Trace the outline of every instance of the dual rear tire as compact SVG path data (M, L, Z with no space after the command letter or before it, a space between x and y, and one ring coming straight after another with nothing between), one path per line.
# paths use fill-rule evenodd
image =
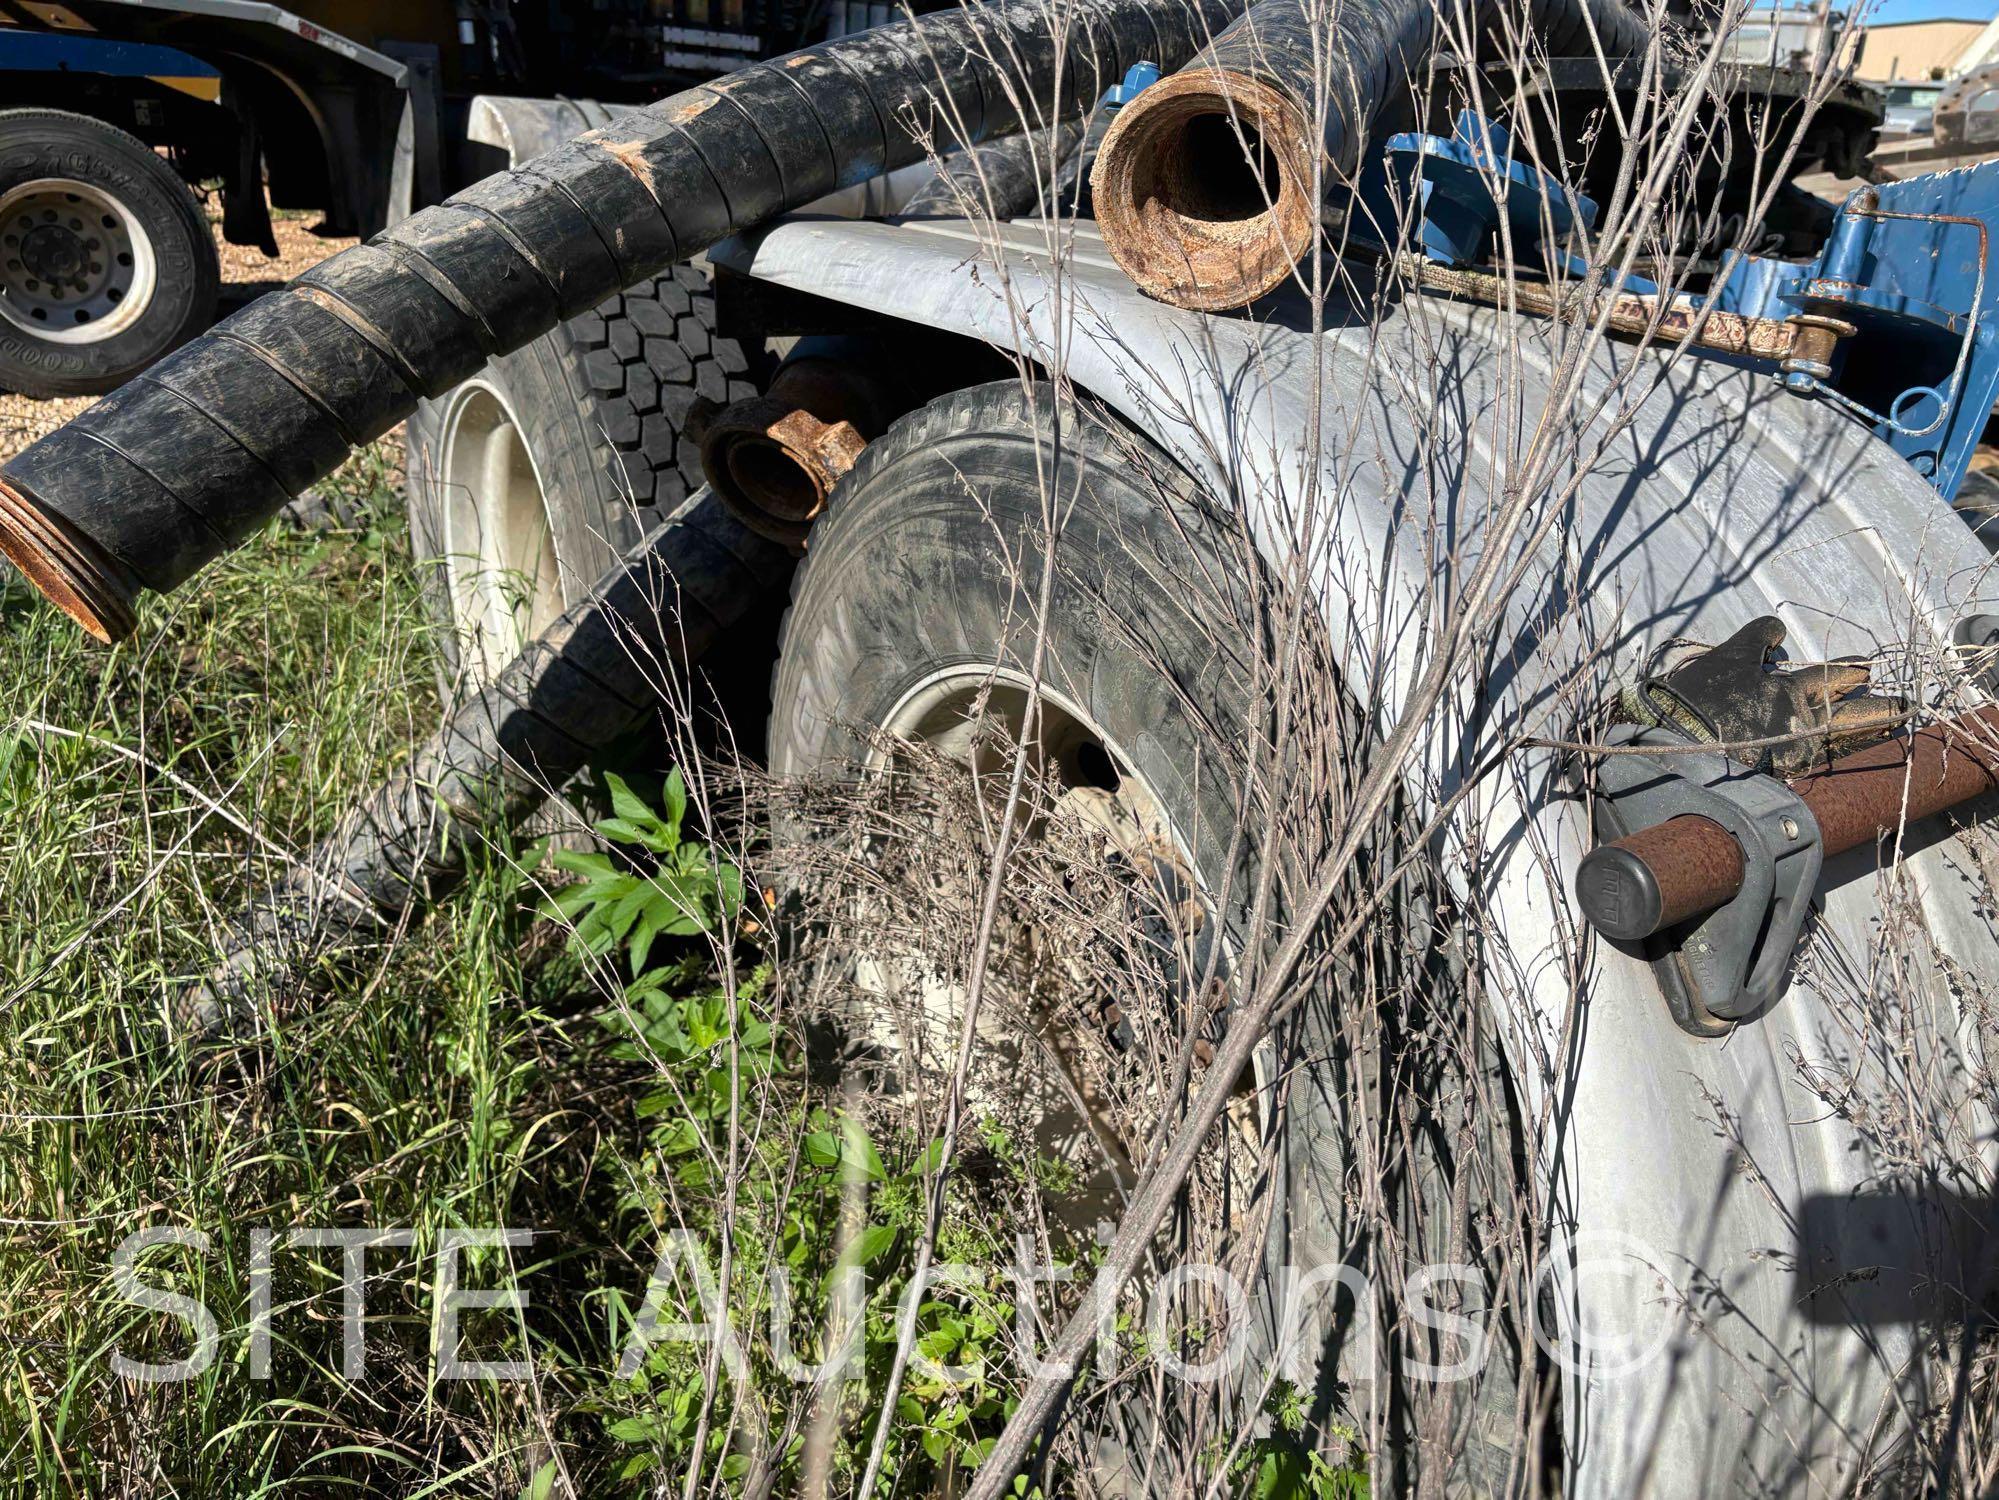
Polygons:
M191 191L165 160L134 136L86 116L46 109L0 111L0 388L39 398L108 392L206 328L213 317L219 286L219 258L210 224Z
M1201 892L1250 891L1253 853L1235 840L1242 758L1251 737L1264 599L1235 529L1167 456L1122 426L1038 387L1009 382L953 392L904 417L868 447L838 488L795 578L772 679L767 755L777 778L861 781L884 740L924 741L947 757L980 755L967 726L994 718L1017 735L1021 683L1038 676L1047 700L1041 737L1052 779L1086 795L1124 801L1126 824L1162 833ZM468 568L512 555L525 602L444 592L437 608L459 624L448 672L462 682L500 665L470 653L510 651L613 559L644 522L625 468L634 451L613 396L590 376L632 300L606 309L502 362L412 422L411 509L420 555L444 558L437 577L449 590L478 575L451 571L453 547ZM1296 1090L1281 1171L1291 1185L1268 1255L1337 1260L1349 1250L1338 1206L1346 1168L1340 1121L1325 1114L1319 1086ZM1500 1493L1523 1481L1508 1452L1521 1361L1517 1346L1482 1383L1449 1489ZM1452 1200L1414 1168L1401 1188L1413 1239L1448 1237ZM696 314L722 396L749 393L748 361L718 354L711 326ZM656 381L679 361L624 339L620 368ZM653 466L654 493L669 504L695 476L673 464ZM909 968L910 954L890 949L854 957L877 974ZM1051 495L1063 517L1053 568L1042 576ZM1242 912L1219 910L1213 928L1232 946L1241 940ZM514 550L486 549L463 526L496 526ZM1320 1013L1311 1056L1337 1051L1337 1032ZM1341 1348L1326 1346L1326 1381L1348 1378ZM671 283L696 306L705 291L683 270ZM509 610L501 629L475 611Z
M722 405L758 394L753 356L736 341L716 334L714 296L700 268L679 265L653 281L633 287L498 361L438 401L424 401L407 426L407 496L414 552L423 568L446 701L492 676L585 591L649 528L675 511L702 483L698 445L683 434L687 416L699 400Z

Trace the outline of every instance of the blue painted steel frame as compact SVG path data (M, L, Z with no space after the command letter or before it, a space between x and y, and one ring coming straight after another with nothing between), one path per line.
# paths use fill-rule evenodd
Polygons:
M0 71L33 72L75 72L117 77L220 78L218 69L178 49L155 44L124 42L95 37L35 32L0 28Z
M1720 310L1761 318L1825 317L1850 325L1827 369L1786 364L1779 372L1785 386L1799 396L1826 399L1865 421L1946 498L1956 494L1999 395L1999 173L1997 162L1856 191L1843 203L1820 259L1810 264L1736 255L1703 300ZM1584 269L1565 244L1577 228L1593 225L1597 207L1588 199L1514 157L1508 132L1469 111L1460 114L1451 139L1407 132L1389 140L1390 170L1421 188L1419 243L1429 259L1462 267L1489 262L1500 223L1510 224L1515 255L1521 262ZM1637 295L1660 291L1650 280L1629 277L1614 290Z

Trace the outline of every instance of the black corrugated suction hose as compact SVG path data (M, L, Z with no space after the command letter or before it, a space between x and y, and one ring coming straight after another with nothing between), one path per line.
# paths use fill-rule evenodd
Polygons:
M989 214L1001 220L1030 216L1052 217L1058 209L1055 193L1062 165L1072 157L1084 136L1084 118L1064 121L1052 131L1038 128L955 152L943 159L937 175L914 193L900 211L902 218L959 218L969 207L977 214Z
M1180 306L1217 310L1245 305L1279 285L1310 247L1320 221L1312 192L1315 145L1324 198L1346 197L1364 147L1377 154L1389 133L1413 126L1419 77L1432 54L1449 39L1444 25L1454 13L1466 17L1483 57L1504 52L1509 24L1525 33L1537 55L1626 57L1642 52L1653 35L1648 22L1622 0L1473 0L1455 13L1449 0L1346 0L1329 10L1316 0L1259 0L1179 72L1146 90L1119 112L1092 169L1094 205L1104 239L1119 263L1148 294ZM1314 129L1313 81L1322 74L1328 81L1323 134Z
M1013 100L1031 100L1052 119L1076 116L1136 60L1177 67L1240 10L1240 0L1014 0L921 16L761 63L618 120L520 168L488 179L317 268L245 309L0 468L0 549L53 600L102 640L130 633L138 588L167 591L246 537L282 505L414 409L562 321L724 238L833 191L923 159L926 135L942 148L1019 131Z

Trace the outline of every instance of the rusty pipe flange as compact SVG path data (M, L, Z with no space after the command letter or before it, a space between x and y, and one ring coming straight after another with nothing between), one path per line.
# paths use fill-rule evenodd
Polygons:
M1800 312L1785 321L1793 331L1790 352L1780 363L1780 374L1787 376L1802 375L1818 381L1829 380L1832 375L1832 356L1840 339L1852 337L1856 331L1856 325L1845 319L1821 313Z
M40 507L0 480L0 550L35 588L101 642L112 644L132 634L136 628L136 585L127 572L60 516Z
M1153 85L1120 111L1097 152L1091 186L1100 232L1119 265L1147 295L1183 308L1214 312L1245 305L1279 287L1309 252L1318 226L1312 165L1314 135L1304 112L1288 93L1241 72L1207 68L1184 71Z
M807 534L839 480L851 469L868 441L850 420L824 421L802 407L778 396L761 396L734 403L712 418L701 438L702 463L709 482L736 517L755 533L802 552Z

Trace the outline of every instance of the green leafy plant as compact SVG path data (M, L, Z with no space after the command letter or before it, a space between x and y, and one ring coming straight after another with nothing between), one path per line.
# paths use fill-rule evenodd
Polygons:
M1334 1434L1344 1439L1347 1455L1338 1461L1327 1457L1318 1443L1305 1439L1310 1426L1308 1394L1287 1381L1277 1381L1265 1403L1269 1430L1246 1445L1232 1468L1238 1492L1263 1500L1370 1500L1371 1483L1364 1455L1358 1445L1359 1434L1351 1430Z
M644 972L654 944L660 936L691 936L714 932L735 918L742 905L742 876L738 867L720 857L708 843L682 837L688 798L684 778L676 766L665 781L662 810L656 812L615 773L605 773L615 815L594 825L601 835L616 844L646 851L657 860L648 871L600 852L557 851L551 859L557 868L584 878L553 894L544 911L573 922L575 942L590 956L600 957L623 944L634 976Z
M729 985L716 982L715 944L730 941L742 902L742 873L708 844L685 835L686 781L674 770L655 809L617 776L606 776L613 814L595 826L613 851L555 854L555 866L580 878L544 901L542 911L569 923L576 952L621 974L619 1002L604 1018L614 1059L646 1066L655 1082L635 1102L647 1150L627 1162L621 1204L648 1236L673 1228L692 1231L714 1264L726 1226L738 1264L781 1266L796 1289L799 1358L826 1358L824 1321L815 1311L850 1274L863 1278L857 1388L879 1388L894 1357L902 1299L922 1227L927 1178L938 1168L939 1144L911 1141L888 1153L860 1117L814 1104L785 1036L763 1015L772 973L767 965L750 961ZM884 1484L926 1487L947 1469L970 1470L983 1460L1011 1405L1000 1353L1015 1311L996 1283L924 1298L917 1309L918 1360L897 1405L905 1428ZM708 1379L698 1350L665 1342L649 1348L621 1400L603 1401L605 1437L634 1450L616 1470L628 1482L692 1459ZM768 1283L747 1278L727 1291L731 1325L759 1370L746 1389L731 1383L717 1395L704 1458L731 1484L745 1477L746 1463L727 1443L749 1390L784 1393L769 1346L755 1337L777 1312ZM858 1468L871 1428L858 1409L844 1432L840 1463ZM730 1194L719 1169L732 1127L746 1156ZM740 1129L746 1097L768 1124L758 1133ZM637 1310L613 1292L614 1322L630 1327ZM662 938L709 938L697 951L668 950Z
M607 777L614 814L596 826L616 852L554 856L578 881L545 901L543 910L571 922L573 946L586 961L618 975L617 1003L603 1017L613 1059L646 1067L652 1081L635 1099L644 1152L622 1159L620 1205L639 1232L632 1259L650 1262L660 1233L690 1232L712 1275L727 1241L735 1266L759 1268L722 1288L730 1329L750 1367L748 1379L723 1378L710 1401L705 1347L667 1341L651 1344L631 1376L595 1400L605 1438L627 1451L614 1473L636 1489L697 1459L735 1492L752 1472L736 1434L783 1431L788 1404L806 1392L782 1373L768 1330L781 1319L797 1360L820 1363L832 1356L831 1300L859 1275L858 1350L843 1397L833 1467L850 1484L860 1475L874 1428L869 1393L882 1391L893 1361L941 1142L874 1131L859 1114L816 1103L793 1038L771 1020L773 972L768 963L729 948L728 983L718 981L718 947L735 941L744 879L711 845L685 836L686 783L675 770L655 810L618 777ZM916 1309L914 1354L896 1402L897 1432L881 1471L879 1495L931 1493L984 1463L1016 1400L1009 1346L1017 1316L1010 1281L994 1276L922 1297ZM1238 1491L1272 1499L1365 1500L1370 1488L1364 1466L1333 1463L1306 1440L1303 1399L1281 1387L1266 1430L1236 1456ZM1058 1197L1073 1185L1073 1172L986 1119L974 1133L986 1170L1025 1191ZM938 1254L951 1263L1004 1265L1011 1234L959 1176ZM621 1291L607 1291L616 1344L639 1312ZM803 1441L796 1437L767 1460L793 1478ZM763 1269L782 1269L789 1292L780 1304ZM705 944L662 945L661 938L699 936ZM1079 1272L1093 1252L1079 1247Z

